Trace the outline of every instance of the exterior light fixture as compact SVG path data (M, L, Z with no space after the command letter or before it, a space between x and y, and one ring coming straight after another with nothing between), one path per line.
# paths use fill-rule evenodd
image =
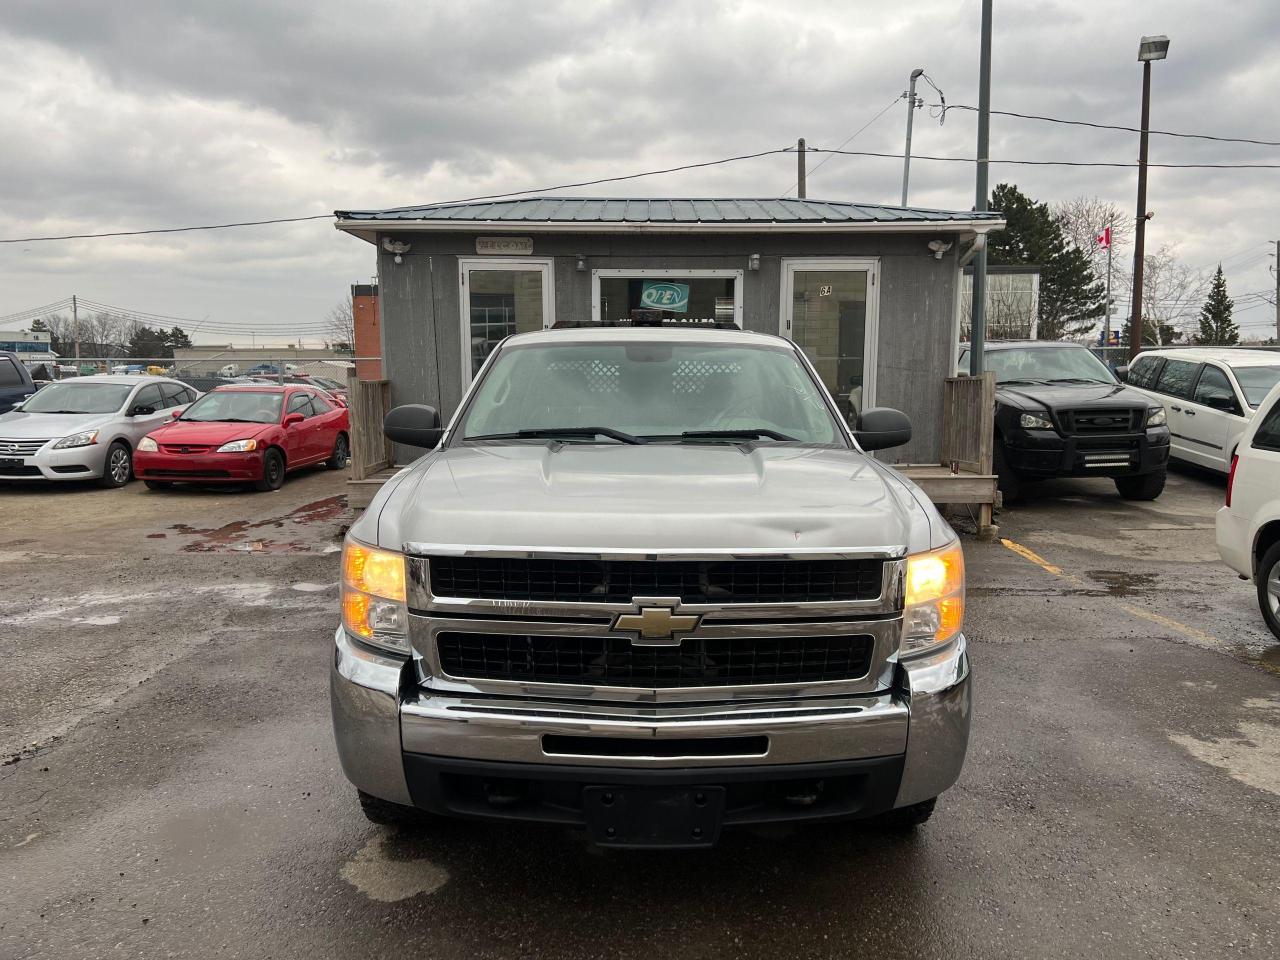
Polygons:
M398 264L403 262L402 255L409 252L411 248L411 244L407 242L394 240L390 237L383 236L381 244L383 249L388 252L394 254L394 262Z
M760 268L761 255L758 253L753 253L749 255L748 264L748 268L752 271L758 271Z
M1141 38L1138 56L1138 61L1142 62L1149 61L1166 59L1170 43L1169 37L1163 35L1145 36Z
M586 263L586 257L582 254L578 254L576 258L576 270L580 272L585 272L587 268Z

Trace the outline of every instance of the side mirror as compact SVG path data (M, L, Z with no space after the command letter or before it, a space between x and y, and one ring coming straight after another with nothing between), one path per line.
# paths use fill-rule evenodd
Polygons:
M149 405L136 405L130 409L127 415L131 417L136 416L144 416L152 414L155 412L155 408Z
M173 420L177 418L184 412L185 407L180 408L175 408L171 411L170 416Z
M909 442L912 436L912 427L908 417L897 409L876 407L864 410L858 418L855 430L855 436L860 446L867 451L891 448L903 445Z
M1129 368L1127 364L1118 366L1115 368L1114 372L1119 381L1126 383L1128 382Z
M405 445L430 449L438 445L443 433L439 413L434 407L418 404L410 404L394 407L384 418L384 436L393 442Z
M14 403L10 409L15 412L21 410L26 400L18 401L19 402Z
M302 422L306 418L300 413L295 412L286 414L282 425L287 428Z
M1234 397L1223 395L1208 395L1203 401L1205 405L1213 409L1237 415L1243 415Z

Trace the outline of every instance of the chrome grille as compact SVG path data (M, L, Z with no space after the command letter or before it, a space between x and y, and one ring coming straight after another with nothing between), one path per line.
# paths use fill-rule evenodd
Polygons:
M821 682L859 679L869 671L875 639L869 635L746 637L690 637L671 647L637 647L626 637L543 636L522 634L443 632L436 637L440 665L448 675L459 678L616 687L668 688Z
M0 458L33 455L51 441L48 439L8 439L0 438Z
M685 604L809 603L874 600L881 595L883 560L876 558L841 560L657 560L541 559L490 557L430 557L429 564L431 591L436 597L553 602L631 603L635 597L677 597Z

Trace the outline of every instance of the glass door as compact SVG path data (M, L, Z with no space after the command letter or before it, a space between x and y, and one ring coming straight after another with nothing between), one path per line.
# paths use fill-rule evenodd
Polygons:
M553 312L551 260L462 259L460 263L463 383L468 384L500 341L509 335L542 329L551 325Z
M843 413L854 414L874 404L878 289L877 284L878 262L874 260L806 260L783 260L781 333L796 343L806 354Z

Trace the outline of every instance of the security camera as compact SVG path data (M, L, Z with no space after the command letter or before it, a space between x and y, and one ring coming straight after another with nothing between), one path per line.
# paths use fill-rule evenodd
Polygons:
M928 243L928 247L934 254L936 260L941 260L944 254L951 249L954 243L940 240L933 240Z

